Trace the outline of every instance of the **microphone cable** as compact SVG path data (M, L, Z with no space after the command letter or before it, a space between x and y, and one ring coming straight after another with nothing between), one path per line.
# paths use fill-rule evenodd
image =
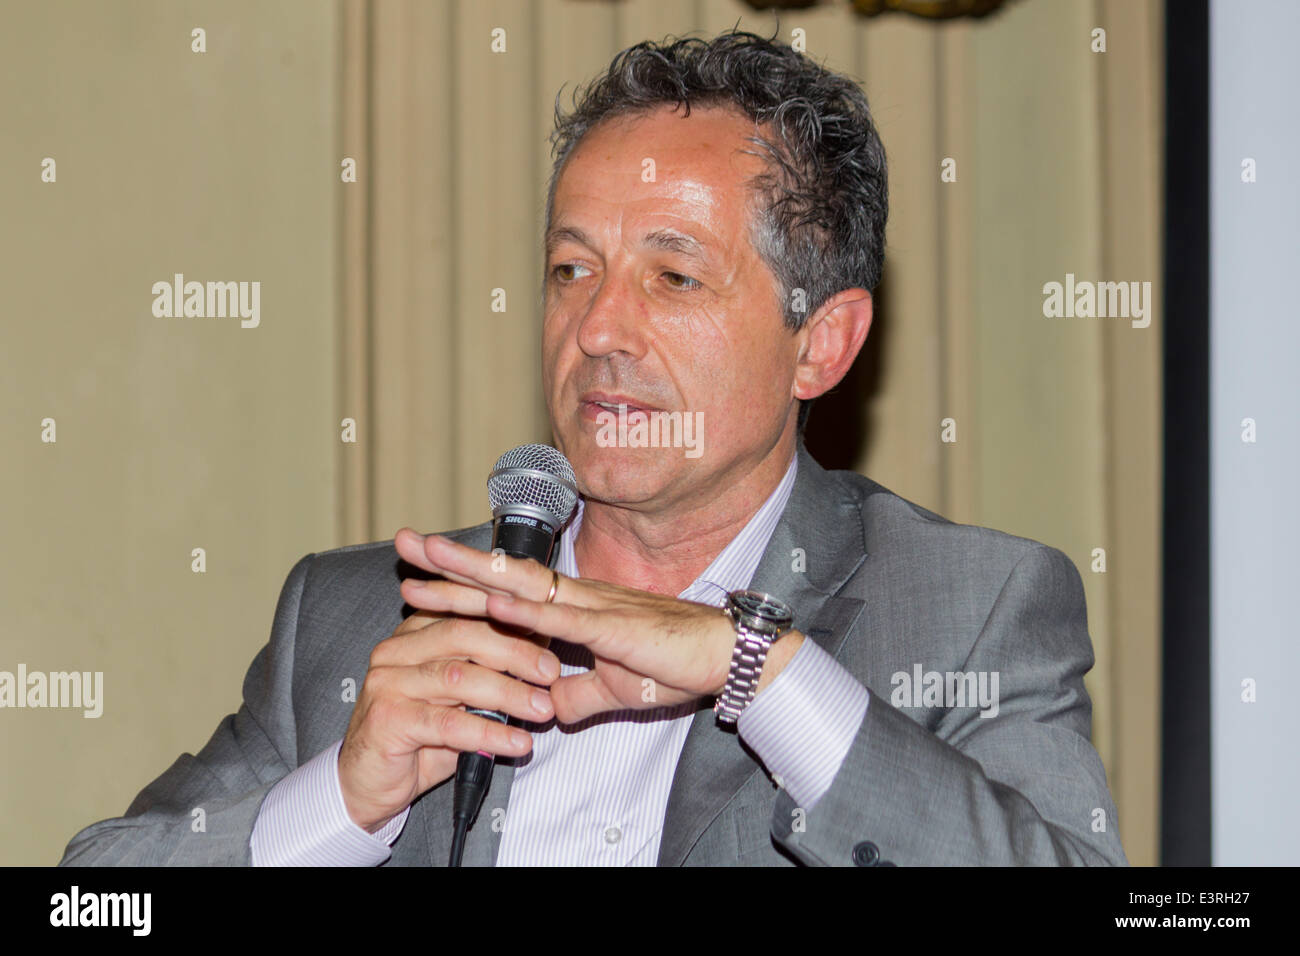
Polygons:
M462 752L458 757L453 794L453 834L449 862L449 867L461 867L466 833L479 812L490 783L495 757L482 751L472 752ZM491 711L476 708L465 712L506 723L504 715Z

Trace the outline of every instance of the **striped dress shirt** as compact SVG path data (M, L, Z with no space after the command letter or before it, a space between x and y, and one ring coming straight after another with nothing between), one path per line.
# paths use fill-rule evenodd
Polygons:
M516 761L496 865L655 866L673 777L699 702L672 707L601 714L571 725L521 723L533 736L533 751ZM870 699L867 689L811 640L805 640L783 670L743 712L736 731L798 805L810 810L831 784L858 731ZM254 865L379 865L405 825L409 807L372 836L350 819L343 801L337 768L340 740L285 777L266 796L250 841ZM721 607L730 591L747 588L789 498L798 466L793 457L780 483L748 523L679 598ZM584 514L581 501L576 516L560 537L555 567L563 575L580 578L573 547ZM592 660L587 649L554 639L551 643L565 677L589 669Z

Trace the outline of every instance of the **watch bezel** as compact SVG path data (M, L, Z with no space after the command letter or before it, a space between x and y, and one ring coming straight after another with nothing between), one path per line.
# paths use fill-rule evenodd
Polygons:
M778 633L790 629L793 623L794 613L791 607L772 594L756 590L746 589L732 592L728 594L728 609L746 629Z

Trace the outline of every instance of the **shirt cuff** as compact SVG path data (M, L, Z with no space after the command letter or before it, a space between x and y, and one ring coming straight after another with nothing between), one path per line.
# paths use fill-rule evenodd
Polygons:
M808 637L776 678L743 710L737 724L737 732L762 760L775 781L805 810L811 809L830 787L861 726L871 697L867 688Z
M338 757L342 744L342 739L286 776L270 790L258 814L251 837L253 866L375 866L385 861L391 854L389 845L400 835L410 811L409 806L373 835L352 820L346 809L339 780Z

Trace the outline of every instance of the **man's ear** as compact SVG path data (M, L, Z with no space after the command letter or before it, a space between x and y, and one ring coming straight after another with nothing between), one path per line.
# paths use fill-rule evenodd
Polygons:
M873 314L872 295L864 289L856 288L837 293L812 315L799 334L799 359L796 367L793 394L798 399L817 398L838 384L847 373L857 356L870 330Z

